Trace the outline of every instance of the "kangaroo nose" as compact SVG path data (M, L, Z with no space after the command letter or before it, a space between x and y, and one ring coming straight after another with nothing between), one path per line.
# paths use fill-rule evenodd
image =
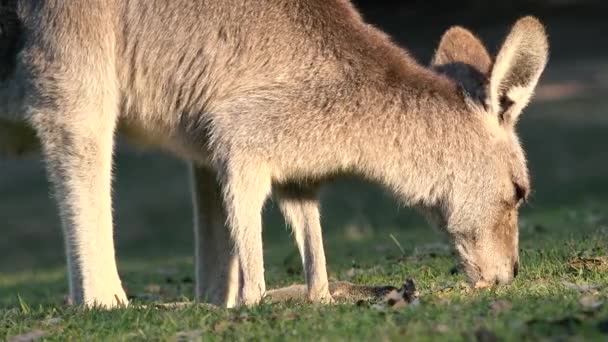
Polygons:
M513 269L513 275L515 278L518 274L519 268L519 263L517 260L514 264Z

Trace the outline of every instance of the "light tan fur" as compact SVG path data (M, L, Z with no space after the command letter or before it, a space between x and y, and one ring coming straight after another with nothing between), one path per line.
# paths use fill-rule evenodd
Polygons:
M494 62L485 59L486 53L469 54L445 53L456 46L442 43L432 68L422 67L382 33L364 22L347 0L278 0L250 3L239 0L216 1L98 0L79 2L19 0L18 17L25 28L15 70L3 81L1 98L8 98L9 107L0 108L0 117L16 111L36 129L62 216L70 277L70 292L75 303L112 307L126 302L114 258L110 187L113 143L117 126L135 140L163 147L192 162L193 195L197 213L197 292L202 299L225 306L256 304L265 293L261 232L261 208L273 189L285 218L292 227L304 264L309 298L318 301L331 301L321 235L316 191L321 184L342 174L356 174L390 188L404 204L422 207L431 219L451 233L471 284L510 283L518 266L517 207L530 188L524 155L513 128L519 114L528 101L546 62L548 48L544 28L531 16L517 21ZM466 64L490 82L476 85L465 74L453 72L452 64ZM449 32L462 41L479 42L464 29ZM480 43L471 46L485 50Z
M374 286L360 285L345 281L333 281L328 284L329 292L334 300L342 302L355 302L361 300L366 300L381 299L391 292L398 289L392 286ZM304 302L309 299L308 289L307 286L298 284L267 291L267 301L271 303L294 301Z

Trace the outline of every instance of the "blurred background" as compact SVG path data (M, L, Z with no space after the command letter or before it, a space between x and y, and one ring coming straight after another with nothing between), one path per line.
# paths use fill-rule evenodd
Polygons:
M402 46L406 47L422 64L427 64L443 32L452 25L465 26L478 34L491 52L495 52L514 20L522 15L535 14L545 23L550 37L551 53L550 60L533 102L524 113L518 129L528 155L534 190L530 205L523 209L522 228L522 245L533 244L534 240L528 231L541 231L550 236L552 222L567 221L571 216L582 215L595 224L608 226L605 216L608 200L608 58L606 1L579 0L453 1L386 1L356 0L357 5L366 19L389 33ZM155 261L161 265L175 259L186 268L191 267L193 246L191 209L187 169L183 162L161 153L152 151L137 151L121 143L116 156L114 195L115 233L121 272L137 272L139 262ZM365 255L414 253L422 241L428 247L446 240L430 228L413 212L400 206L393 198L378 187L352 179L344 179L328 186L322 192L324 233L330 266L345 263L365 263ZM63 285L64 255L60 226L55 203L51 200L43 166L37 156L21 160L0 160L0 273L33 272L51 267L58 270L56 281ZM284 274L299 274L299 261L291 236L273 203L269 202L265 215L264 235L267 268L271 277L282 278ZM393 240L401 242L398 249Z

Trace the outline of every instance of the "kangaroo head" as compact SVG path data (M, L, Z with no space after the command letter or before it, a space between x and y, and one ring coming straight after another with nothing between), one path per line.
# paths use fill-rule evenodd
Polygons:
M548 59L548 41L542 24L534 17L526 17L517 21L493 61L484 46L471 32L459 27L453 27L444 34L432 62L431 68L459 84L470 104L474 125L466 128L462 133L470 132L463 155L459 170L454 171L453 184L440 209L435 211L450 234L461 258L469 282L477 287L510 283L518 271L518 208L528 195L530 187L525 157L515 131L515 124L531 97Z

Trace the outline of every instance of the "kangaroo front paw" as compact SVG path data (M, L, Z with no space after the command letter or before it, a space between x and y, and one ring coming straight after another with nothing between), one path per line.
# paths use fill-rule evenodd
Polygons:
M106 289L100 289L100 291L92 291L86 294L83 303L86 307L91 308L97 308L108 309L119 308L128 306L128 300L125 292L122 287L123 286L118 285L118 286L109 287Z
M257 288L252 289L249 291L243 291L240 300L240 305L249 307L250 306L254 306L260 303L263 297L264 293L261 288L255 287Z
M309 301L313 303L326 304L330 304L334 303L334 300L329 291L326 287L325 289L321 290L309 290L308 297Z
M257 296L250 295L248 296L243 296L241 299L240 304L247 307L254 306L260 303L262 297L261 295Z

